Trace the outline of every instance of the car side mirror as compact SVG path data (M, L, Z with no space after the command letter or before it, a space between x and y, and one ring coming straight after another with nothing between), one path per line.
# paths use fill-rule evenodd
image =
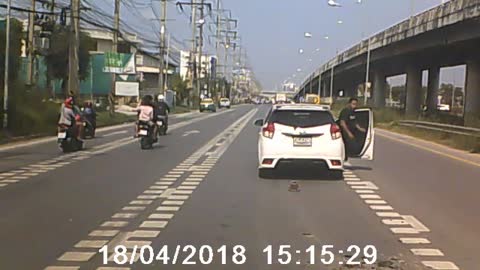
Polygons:
M254 124L256 126L262 127L264 124L264 120L263 119L259 119L255 121Z

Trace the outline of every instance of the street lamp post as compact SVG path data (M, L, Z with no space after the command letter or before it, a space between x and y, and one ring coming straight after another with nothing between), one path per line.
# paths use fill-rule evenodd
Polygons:
M364 91L364 105L367 105L368 101L368 95L369 81L370 65L371 51L370 42L370 38L368 38L367 53L367 54L366 73Z
M332 63L330 79L330 102L329 102L331 106L333 103L333 90L334 84L333 86L334 82L334 65L335 67L334 63Z

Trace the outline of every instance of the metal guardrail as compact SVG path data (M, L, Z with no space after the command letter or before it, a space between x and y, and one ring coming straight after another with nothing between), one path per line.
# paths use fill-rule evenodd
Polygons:
M445 124L432 122L422 121L407 120L399 121L399 125L404 126L413 127L423 129L436 131L460 135L476 137L480 138L480 128L467 127L455 125Z

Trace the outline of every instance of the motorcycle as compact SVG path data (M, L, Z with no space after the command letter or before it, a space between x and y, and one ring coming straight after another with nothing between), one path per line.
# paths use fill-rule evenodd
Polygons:
M139 120L138 127L138 136L140 139L140 143L141 149L149 149L153 148L153 144L155 140L154 135L155 137L154 131L154 127L149 124L148 122L140 121Z
M95 132L96 130L94 126L91 122L86 119L84 119L83 123L84 129L82 138L84 139L88 137L89 138L94 138L95 136Z
M165 116L158 116L157 124L158 128L158 132L160 136L165 136L167 134L168 126L167 122L165 118Z
M65 154L66 153L73 152L82 150L83 148L83 142L77 139L77 138L73 132L72 128L62 125L58 127L57 140L59 146Z
M83 124L83 130L82 139L90 138L94 138L95 136L96 127L95 122L96 122L95 115L90 113L89 115L88 111L84 108L82 108L81 111L82 120Z

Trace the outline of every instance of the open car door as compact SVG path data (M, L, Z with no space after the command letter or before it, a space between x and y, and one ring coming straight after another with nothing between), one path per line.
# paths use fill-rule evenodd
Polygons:
M355 158L359 158L367 160L374 160L374 136L375 138L374 130L374 126L373 111L369 108L361 108L355 110L355 114L357 123L360 127L365 128L367 132L365 133L359 131L355 132L356 139L359 144L355 149L350 149L350 157Z

